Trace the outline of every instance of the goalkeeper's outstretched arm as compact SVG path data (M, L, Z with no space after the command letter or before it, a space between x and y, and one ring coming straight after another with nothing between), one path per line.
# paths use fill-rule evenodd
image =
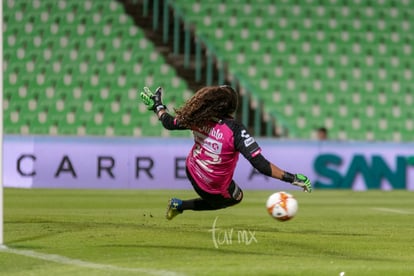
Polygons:
M163 91L161 87L158 87L155 93L152 93L148 87L144 87L144 91L140 93L140 97L144 104L147 105L148 109L154 111L165 128L169 130L186 129L186 128L180 126L177 120L166 111L166 107L162 101L162 95Z
M293 174L283 170L271 162L266 159L262 154L259 154L253 158L249 160L252 165L260 172L265 175L290 183L301 188L306 192L312 192L312 187L311 182L308 177L302 174Z
M159 119L164 127L165 128L169 130L183 130L188 128L183 127L182 128L176 118L171 115L164 109L157 112L157 115Z

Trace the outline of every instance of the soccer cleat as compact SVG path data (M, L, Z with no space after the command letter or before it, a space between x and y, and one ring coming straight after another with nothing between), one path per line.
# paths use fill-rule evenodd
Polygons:
M175 198L171 198L168 203L166 215L166 217L168 220L172 220L174 217L183 212L183 211L178 209L182 206L182 201L179 199Z

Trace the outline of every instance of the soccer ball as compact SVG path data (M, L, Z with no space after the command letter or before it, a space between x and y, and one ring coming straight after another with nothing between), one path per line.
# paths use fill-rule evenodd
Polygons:
M277 192L269 196L266 203L266 207L269 214L274 218L279 221L285 221L289 220L295 216L297 212L298 208L298 203L296 199L290 194L286 192L280 191L282 192Z

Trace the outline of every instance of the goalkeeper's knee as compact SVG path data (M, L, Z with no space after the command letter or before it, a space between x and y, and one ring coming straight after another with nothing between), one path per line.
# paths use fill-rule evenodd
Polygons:
M236 187L233 193L232 192L232 196L233 200L237 201L238 204L241 200L242 202L243 196L243 192L239 186L235 185Z

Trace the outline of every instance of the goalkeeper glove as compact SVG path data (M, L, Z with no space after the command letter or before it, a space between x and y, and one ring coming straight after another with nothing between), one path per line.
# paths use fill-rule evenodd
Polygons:
M153 111L156 113L163 109L166 109L166 107L162 102L161 95L162 97L162 88L158 87L155 92L156 93L152 93L150 89L148 87L144 87L144 91L140 93L140 97L144 104L147 105L148 109Z
M302 188L304 192L308 192L311 193L312 191L312 187L311 182L309 179L309 178L302 174L295 174L294 177L294 179L292 183L294 185Z

